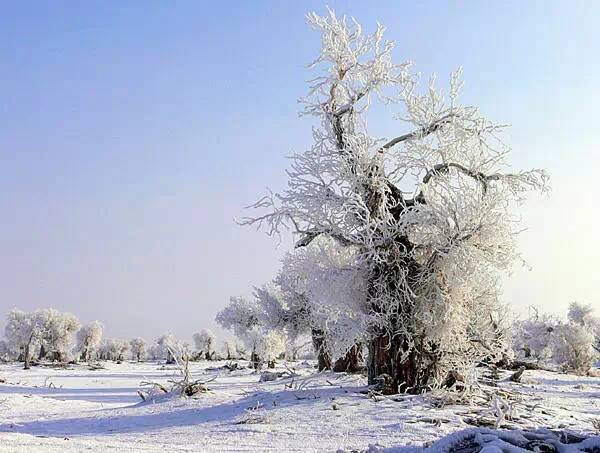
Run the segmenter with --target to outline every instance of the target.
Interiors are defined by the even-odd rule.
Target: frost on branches
[[[275,359],[285,353],[286,345],[286,339],[283,331],[268,328],[267,319],[269,315],[267,304],[259,304],[258,297],[270,297],[274,303],[279,303],[269,293],[267,289],[257,289],[253,301],[240,297],[232,297],[228,306],[217,314],[216,320],[223,328],[233,331],[237,338],[239,338],[250,353],[250,359],[255,369],[259,369],[266,363],[273,367]]]
[[[80,326],[80,322],[73,314],[60,312],[54,309],[46,309],[29,312],[13,309],[7,315],[5,330],[8,348],[18,359],[23,361],[25,369],[29,369],[31,360],[37,357],[37,360],[48,359],[63,362],[69,359],[73,343],[73,336]]]
[[[389,375],[390,391],[419,391],[453,383],[447,379],[457,373],[468,378],[478,361],[500,354],[504,342],[498,328],[498,272],[507,270],[515,258],[516,217],[511,211],[529,189],[544,190],[546,179],[542,171],[506,173],[509,149],[498,138],[502,128],[483,117],[476,108],[460,105],[461,71],[452,75],[447,96],[436,86],[434,77],[422,89],[418,76],[411,74],[409,63],[395,64],[392,59],[393,42],[383,40],[384,28],[379,25],[374,33],[366,36],[357,21],[338,18],[331,11],[327,17],[310,14],[307,22],[321,34],[321,53],[311,66],[323,68],[312,82],[304,102],[303,114],[317,119],[312,149],[292,155],[287,189],[280,193],[269,193],[253,206],[263,212],[241,223],[262,226],[272,235],[290,227],[298,237],[297,247],[305,247],[318,237],[334,239],[338,246],[357,249],[357,265],[365,276],[366,297],[359,306],[359,322],[348,325],[354,338],[367,338],[369,382],[374,383],[381,374]],[[373,137],[366,126],[369,106],[376,100],[399,109],[398,133],[391,138]],[[333,313],[342,314],[345,306],[327,308]]]
[[[566,322],[541,313],[537,309],[532,309],[529,318],[517,322],[514,326],[513,350],[524,359],[534,360],[538,363],[557,366],[562,370],[582,375],[587,374],[594,364],[596,360],[600,359],[600,319],[596,317],[591,306],[575,302],[570,304]]]

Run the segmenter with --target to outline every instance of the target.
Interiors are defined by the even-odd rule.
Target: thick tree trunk
[[[370,385],[378,385],[383,386],[382,391],[387,394],[393,394],[401,392],[418,392],[430,377],[423,374],[419,368],[419,358],[415,348],[406,358],[402,361],[403,353],[406,349],[406,342],[399,337],[391,338],[386,332],[373,337],[369,345],[368,370],[368,381]]]
[[[312,335],[313,346],[317,355],[318,367],[318,371],[328,370],[332,370],[336,372],[358,372],[361,368],[361,364],[363,359],[362,354],[362,344],[358,343],[351,348],[344,356],[333,362],[327,351],[326,344],[323,332],[313,328]]]

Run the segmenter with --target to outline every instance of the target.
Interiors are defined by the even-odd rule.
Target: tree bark
[[[261,364],[261,359],[255,351],[252,351],[250,358],[250,361],[254,369],[257,370],[260,368]]]
[[[360,371],[363,358],[362,355],[362,347],[363,347],[361,343],[357,343],[342,357],[335,362],[333,366],[333,372],[347,372],[354,373]]]
[[[24,354],[24,369],[30,369],[30,363],[29,359],[30,353],[30,347],[33,340],[35,334],[32,332],[28,341],[25,347]]]
[[[327,370],[332,368],[331,358],[327,352],[325,344],[325,340],[323,331],[316,329],[312,329],[312,336],[313,346],[317,355],[318,367],[319,371]]]
[[[39,353],[38,358],[39,361],[43,360],[47,354],[45,347],[43,343],[43,341],[41,345],[40,344],[40,349]]]

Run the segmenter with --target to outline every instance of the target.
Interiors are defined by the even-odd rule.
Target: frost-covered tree
[[[515,322],[513,329],[513,349],[517,355],[527,359],[532,359],[538,362],[545,362],[552,358],[552,351],[553,335],[558,324],[558,320],[548,314],[540,313],[538,309],[534,307],[530,307],[530,312],[528,318]]]
[[[285,325],[292,340],[303,334],[310,334],[318,359],[319,369],[333,369],[337,371],[353,371],[358,369],[362,354],[362,343],[366,338],[366,319],[363,309],[367,294],[366,277],[361,266],[359,251],[355,247],[339,245],[332,237],[319,236],[306,246],[297,249],[284,257],[281,269],[275,280],[275,284],[279,287],[284,309],[279,322]],[[337,357],[334,363],[330,357]]]
[[[235,358],[237,358],[237,354],[235,346],[235,342],[230,340],[224,340],[222,344],[222,349],[223,357],[227,360],[231,360]]]
[[[505,173],[509,149],[497,138],[501,128],[481,115],[477,108],[460,105],[458,96],[462,83],[460,71],[452,75],[448,95],[444,96],[432,77],[423,90],[408,64],[394,64],[392,54],[394,43],[383,40],[384,27],[367,36],[355,21],[339,18],[332,12],[326,17],[310,14],[307,21],[321,36],[321,52],[312,66],[322,65],[325,69],[314,80],[304,101],[304,114],[315,118],[319,125],[313,129],[314,144],[310,150],[293,155],[287,189],[279,194],[270,193],[254,205],[263,211],[241,223],[263,226],[270,235],[289,227],[298,237],[297,247],[307,246],[318,236],[328,236],[343,246],[358,249],[357,263],[365,277],[366,296],[359,308],[363,319],[344,334],[344,339],[367,337],[369,353],[368,365],[369,383],[375,383],[381,374],[389,375],[389,391],[419,391],[444,384],[454,371],[468,376],[480,359],[499,353],[497,324],[498,300],[498,272],[508,269],[515,258],[516,217],[512,211],[528,189],[544,189],[545,177],[541,171]],[[376,100],[399,107],[400,133],[390,139],[369,134],[367,116],[369,106]],[[341,355],[343,348],[332,348]]]
[[[180,344],[173,334],[167,333],[157,338],[156,343],[159,347],[160,354],[160,358],[166,359],[166,364],[173,364],[176,362],[175,357],[180,349]]]
[[[44,320],[39,311],[35,312],[25,312],[16,308],[8,312],[5,328],[5,336],[7,340],[7,345],[14,355],[24,362],[24,369],[30,369],[30,361],[35,348],[39,346],[43,331]]]
[[[81,324],[74,314],[63,312],[53,309],[46,309],[36,312],[41,321],[41,330],[39,359],[50,358],[57,361],[65,361],[68,357],[73,346],[75,333],[79,330]]]
[[[245,344],[243,342],[239,341],[235,341],[234,344],[235,357],[238,358],[245,359],[247,355],[247,348]]]
[[[269,318],[267,305],[258,303],[260,297],[266,297],[260,290],[254,295],[262,294],[250,300],[240,297],[231,297],[229,305],[217,314],[216,320],[223,328],[233,331],[237,338],[241,340],[250,353],[250,360],[255,368],[259,368],[265,363],[272,365],[275,359],[285,352],[286,337],[282,330],[276,329],[271,325],[267,325],[265,320]]]
[[[12,358],[12,354],[10,349],[6,340],[0,340],[0,362],[9,362]]]
[[[553,337],[552,347],[554,360],[564,370],[583,375],[587,374],[594,363],[600,357],[597,350],[594,349],[595,337],[593,332],[590,328],[572,321],[557,325]]]
[[[193,339],[196,349],[202,357],[202,354],[206,360],[212,360],[215,354],[214,347],[216,340],[215,336],[210,330],[206,329],[202,329],[199,333],[193,333]]]
[[[161,346],[156,343],[153,344],[149,346],[147,354],[150,359],[158,361],[164,359],[164,350]]]
[[[104,328],[102,323],[98,321],[94,321],[81,327],[76,336],[77,338],[77,345],[76,349],[80,357],[80,359],[86,362],[90,361],[95,355],[102,341],[103,329]]]
[[[556,329],[553,339],[553,357],[556,363],[560,365],[563,369],[580,374],[586,374],[600,356],[600,319],[596,317],[592,306],[576,302],[570,304],[567,317],[569,322],[559,324]]]
[[[146,354],[146,344],[145,340],[139,337],[137,337],[130,340],[130,348],[131,354],[133,359],[139,362],[145,358]]]
[[[572,322],[576,323],[589,329],[593,333],[595,337],[600,337],[600,318],[597,317],[593,307],[590,305],[577,302],[572,302],[569,307],[568,314],[568,319]]]
[[[106,360],[110,360],[118,362],[122,362],[126,359],[129,348],[129,342],[125,340],[119,339],[105,339],[102,343],[99,349],[99,354],[100,358]]]
[[[272,330],[266,332],[262,329],[254,329],[248,330],[244,336],[244,340],[248,348],[252,351],[250,360],[253,364],[254,368],[259,369],[266,363],[270,368],[274,367],[275,360],[281,357],[285,352],[286,342],[286,338],[281,332]]]

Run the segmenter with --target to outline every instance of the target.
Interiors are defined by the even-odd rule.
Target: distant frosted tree
[[[247,355],[247,348],[245,344],[243,342],[239,341],[235,341],[234,343],[234,347],[235,353],[236,358],[245,359]]]
[[[74,314],[66,312],[61,312],[52,308],[41,310],[36,312],[36,316],[40,317],[41,328],[40,347],[39,360],[49,357],[53,360],[60,361],[65,361],[73,347],[75,333],[79,330],[81,324]]]
[[[8,362],[13,359],[14,356],[13,356],[6,340],[0,340],[0,362]]]
[[[270,367],[274,367],[275,360],[285,353],[286,343],[286,337],[277,331],[270,331],[266,332],[260,329],[250,329],[244,336],[244,340],[248,348],[252,351],[250,359],[255,369],[260,369],[265,363]]]
[[[365,322],[349,325],[344,337],[368,337],[368,383],[375,384],[383,374],[389,376],[388,392],[404,391],[417,392],[444,385],[455,372],[474,379],[474,366],[485,358],[502,354],[497,342],[499,272],[507,271],[515,259],[518,218],[514,210],[529,189],[544,190],[547,177],[540,171],[507,173],[509,149],[498,136],[502,128],[481,115],[478,108],[460,105],[458,96],[463,83],[460,70],[452,75],[447,96],[436,86],[434,77],[424,86],[407,63],[395,64],[392,58],[393,43],[383,39],[384,27],[379,25],[374,33],[366,36],[357,21],[339,18],[331,10],[325,18],[311,13],[307,21],[321,36],[321,51],[311,67],[322,66],[324,70],[312,80],[302,113],[317,121],[312,134],[315,143],[309,150],[292,155],[286,191],[269,193],[254,205],[261,211],[241,223],[264,227],[270,235],[289,229],[299,237],[296,247],[304,247],[320,236],[332,238],[342,246],[358,249],[356,265],[365,276],[366,297],[360,309]],[[385,105],[397,105],[400,131],[391,138],[373,136],[369,130],[368,109],[377,98]]]
[[[591,331],[595,338],[595,343],[600,344],[600,319],[591,305],[577,302],[570,303],[568,314],[568,319],[573,322],[585,327]]]
[[[235,342],[234,342],[230,340],[224,340],[222,344],[222,348],[223,356],[224,356],[226,360],[231,360],[238,357],[237,356],[235,345]]]
[[[531,307],[529,315],[526,319],[518,321],[514,324],[513,339],[513,348],[517,354],[527,359],[534,359],[538,362],[543,362],[551,359],[553,353],[552,348],[553,336],[559,321],[551,316],[540,312],[535,307]]]
[[[144,339],[138,337],[130,340],[130,348],[131,354],[133,359],[139,362],[145,358],[146,354],[146,343]]]
[[[257,301],[265,295],[258,290],[254,299],[250,300],[240,297],[232,297],[229,304],[222,311],[217,314],[216,321],[224,328],[233,332],[244,344],[250,354],[250,359],[254,367],[258,369],[265,363],[273,364],[274,360],[285,352],[286,335],[281,331],[273,329],[271,325],[266,325],[265,320],[269,318],[268,311],[265,304],[261,304]]]
[[[176,351],[180,349],[178,340],[176,339],[174,335],[170,333],[166,333],[158,338],[156,341],[157,344],[160,348],[161,354],[161,358],[166,358],[167,364],[174,364]]]
[[[125,340],[119,339],[107,339],[102,342],[100,349],[100,357],[105,360],[110,360],[118,362],[124,361],[126,359],[129,348],[129,342]]]
[[[212,360],[215,352],[214,349],[216,338],[214,334],[210,330],[206,329],[202,329],[199,333],[194,333],[193,338],[195,345],[196,349],[207,360]]]
[[[164,354],[164,350],[161,346],[156,343],[153,343],[148,349],[148,350],[147,354],[150,359],[155,360],[161,360],[165,358]]]
[[[595,337],[593,332],[590,328],[570,320],[568,323],[562,323],[557,326],[554,333],[552,345],[553,349],[553,357],[556,363],[560,365],[565,371],[570,371],[582,375],[587,374],[594,363],[600,357],[597,350],[594,349]]]
[[[24,362],[24,369],[29,369],[31,357],[35,347],[39,346],[43,331],[43,318],[39,316],[39,312],[34,312],[28,313],[18,309],[14,309],[8,312],[5,328],[5,335],[9,349],[21,360]]]
[[[86,362],[90,361],[95,355],[102,341],[103,329],[104,328],[102,323],[98,321],[94,321],[81,327],[76,336],[77,338],[77,351],[81,359]]]

